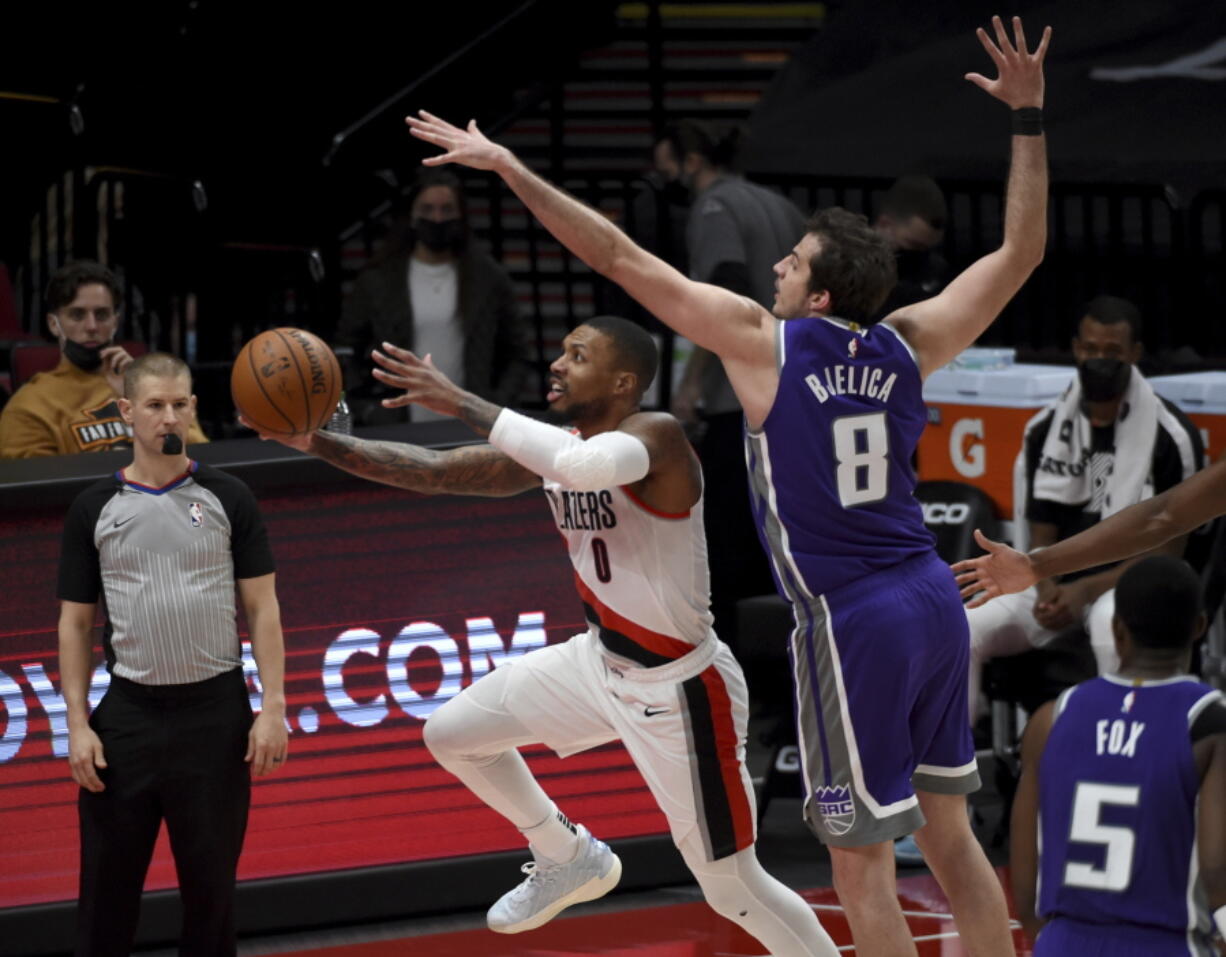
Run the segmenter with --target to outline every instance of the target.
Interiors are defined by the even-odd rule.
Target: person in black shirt
[[[187,366],[176,357],[155,353],[134,360],[125,371],[120,411],[133,431],[133,464],[89,486],[74,500],[65,523],[58,584],[60,669],[69,730],[69,765],[79,788],[81,866],[76,955],[128,955],[135,932],[143,884],[162,819],[166,820],[183,902],[180,954],[210,957],[236,953],[233,908],[235,874],[247,823],[251,773],[262,775],[282,768],[286,755],[283,641],[271,549],[254,496],[241,481],[188,459],[183,448],[196,407]],[[253,721],[235,619],[236,588],[245,609],[263,693],[261,713]],[[104,608],[103,650],[111,682],[91,716],[88,695],[93,662],[93,628],[99,600]]]
[[[1203,446],[1198,429],[1172,403],[1155,394],[1135,365],[1141,356],[1140,315],[1133,303],[1103,294],[1086,305],[1072,344],[1078,376],[1061,397],[1040,412],[1027,424],[1023,446],[1025,477],[1024,504],[1020,503],[1021,534],[1032,547],[1048,546],[1077,534],[1116,512],[1177,485],[1203,466]],[[1014,654],[1045,645],[1063,631],[1080,624],[1087,629],[1100,673],[1114,671],[1118,663],[1111,626],[1114,609],[1114,584],[1127,565],[1117,564],[1041,581],[1025,592],[968,610],[972,644],[970,707],[974,718],[981,666],[989,658]],[[1186,538],[1182,535],[1155,548],[1154,552],[1182,556]]]
[[[898,178],[886,192],[872,226],[888,241],[896,256],[898,280],[876,315],[880,319],[905,306],[929,298],[939,292],[949,278],[949,265],[939,250],[944,239],[947,220],[947,205],[941,189],[931,177],[921,174],[908,174]]]

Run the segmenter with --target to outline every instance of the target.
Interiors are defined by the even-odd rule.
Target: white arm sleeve
[[[650,467],[649,451],[640,439],[625,432],[615,430],[597,435],[585,440],[562,429],[503,408],[490,433],[489,442],[529,470],[573,490],[592,491],[631,483],[646,477]]]

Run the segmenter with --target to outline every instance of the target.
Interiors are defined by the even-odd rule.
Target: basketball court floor
[[[667,889],[651,894],[637,894],[572,909],[542,928],[516,936],[497,935],[485,929],[482,914],[446,919],[281,938],[241,945],[239,954],[306,955],[313,957],[402,957],[407,953],[432,957],[564,957],[568,955],[600,955],[614,957],[757,957],[766,953],[757,942],[687,893]],[[943,896],[930,876],[901,878],[898,895],[921,957],[965,957],[968,953],[960,944]],[[850,934],[832,888],[817,888],[803,892],[842,953],[855,954]],[[1020,930],[1013,931],[1018,954],[1022,954]],[[438,929],[450,922],[456,925],[453,930]]]
[[[705,905],[695,884],[626,893],[614,892],[602,900],[573,907],[540,929],[509,937],[486,930],[483,911],[440,914],[382,924],[344,927],[239,941],[239,955],[302,955],[306,957],[403,957],[406,953],[423,957],[566,957],[570,955],[602,955],[606,957],[762,957],[767,951],[735,925],[719,917]],[[759,853],[765,867],[807,899],[843,954],[855,954],[847,924],[831,884],[828,856],[801,821],[799,799],[776,799],[759,824]],[[965,957],[944,895],[924,867],[899,870],[899,899],[921,957]],[[990,838],[1001,810],[995,796],[987,789],[975,797],[977,833]],[[988,849],[1001,881],[1005,880],[1002,848]],[[140,957],[174,957],[175,949],[140,952]],[[515,868],[507,868],[506,887],[511,888],[522,877]],[[1015,921],[1014,939],[1018,955],[1027,953]]]

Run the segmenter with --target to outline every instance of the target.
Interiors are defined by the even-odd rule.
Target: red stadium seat
[[[31,334],[25,332],[20,325],[14,292],[8,270],[4,263],[0,263],[0,340],[18,340],[32,338]]]

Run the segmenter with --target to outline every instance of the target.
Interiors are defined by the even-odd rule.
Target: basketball
[[[231,370],[231,393],[235,405],[244,418],[260,432],[284,436],[305,434],[320,429],[329,419],[337,405],[341,390],[341,371],[338,361],[329,346],[312,333],[300,329],[286,327],[266,331],[249,340],[241,350]]]

